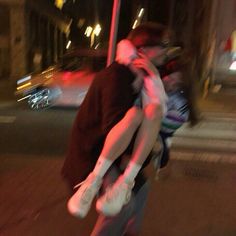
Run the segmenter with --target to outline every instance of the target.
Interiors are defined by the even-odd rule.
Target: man
[[[102,150],[106,138],[109,132],[116,124],[120,122],[130,108],[133,107],[134,103],[142,87],[136,88],[138,77],[134,70],[128,65],[115,62],[113,64],[99,73],[92,84],[84,101],[77,115],[72,132],[72,136],[68,154],[63,169],[63,175],[68,181],[71,187],[75,186],[79,182],[85,179],[93,169]],[[147,194],[147,184],[141,170],[135,180],[135,186],[133,190],[133,196],[127,205],[123,207],[120,213],[113,217],[100,216],[92,235],[122,235],[127,232],[134,234],[138,233]],[[131,32],[128,38],[136,48],[141,48],[147,56],[160,64],[164,62],[166,42],[168,41],[168,29],[163,25],[147,23],[139,26]],[[107,182],[114,182],[124,169],[119,158],[111,167],[104,179],[105,187]],[[94,184],[98,185],[102,184],[95,181]]]

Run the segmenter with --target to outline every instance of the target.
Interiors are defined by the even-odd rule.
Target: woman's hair
[[[138,26],[129,33],[127,37],[133,44],[136,48],[138,48],[148,46],[153,46],[164,45],[169,43],[170,36],[170,32],[167,27],[161,24],[152,22],[148,22],[142,24]]]
[[[184,50],[177,57],[169,61],[164,65],[158,69],[162,78],[175,72],[181,72],[181,82],[179,83],[180,89],[184,92],[183,94],[185,97],[187,101],[189,109],[189,121],[192,126],[198,123],[199,119],[198,115],[198,111],[196,105],[196,94],[195,88],[196,90],[195,82],[196,80],[194,70],[192,63],[192,56],[189,51],[185,50]]]
[[[190,114],[189,115],[189,121],[192,126],[193,126],[199,122],[199,114],[196,102],[196,74],[193,67],[193,62],[192,58],[193,58],[190,52],[186,50],[184,50],[184,51],[178,59],[178,66],[175,68],[179,71],[181,71],[182,75],[182,89],[184,90],[185,96],[188,102]]]

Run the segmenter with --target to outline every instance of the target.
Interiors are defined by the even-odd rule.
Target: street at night
[[[236,0],[128,0],[0,0],[0,218],[0,236],[173,236],[236,236],[236,27]],[[144,171],[150,186],[147,202],[145,202],[145,180],[139,170]],[[70,183],[70,187],[77,184],[78,190],[72,195],[68,184],[62,176],[62,166],[64,175]],[[145,166],[148,155],[159,157]],[[168,163],[163,169],[157,166]]]

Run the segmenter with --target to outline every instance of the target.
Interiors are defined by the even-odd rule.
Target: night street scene
[[[236,0],[0,0],[0,192],[0,236],[123,236],[236,236],[236,42]],[[72,191],[62,175],[62,169],[69,151],[73,126],[78,113],[83,115],[92,92],[103,72],[112,79],[114,64],[124,68],[122,72],[135,78],[143,77],[136,94],[145,93],[145,76],[150,80],[152,74],[138,67],[134,60],[148,61],[148,48],[157,48],[164,51],[162,64],[158,65],[150,62],[147,67],[154,68],[156,78],[163,81],[163,87],[170,98],[164,78],[172,78],[170,73],[177,74],[190,60],[187,81],[178,82],[183,87],[191,110],[187,119],[174,129],[173,124],[168,127],[177,131],[169,138],[157,138],[148,153],[153,159],[142,170],[147,178],[135,178],[134,183],[142,182],[140,189],[134,186],[120,212],[114,215],[103,216],[98,210],[98,199],[102,196],[97,193],[85,218],[73,215],[68,203],[72,195]],[[120,65],[116,55],[119,43],[138,27],[148,22],[154,22],[164,25],[168,36],[157,45],[137,48],[136,58],[128,64]],[[108,126],[104,107],[112,101],[112,97],[105,98],[101,91],[107,91],[110,82],[100,85],[93,107],[89,107],[87,115],[78,126],[84,136],[84,140],[76,145],[78,149],[89,148],[85,141],[95,143],[92,131],[83,126],[91,120],[95,120],[95,124],[104,119],[104,126]],[[114,226],[95,233],[95,225],[99,216],[105,218],[96,225],[109,224]],[[150,183],[146,202],[138,198],[143,187]],[[144,102],[140,95],[133,106],[145,113]],[[124,160],[130,146],[131,137],[128,144],[118,156],[123,158],[120,163]],[[161,159],[166,153],[170,155],[167,165],[162,168]],[[92,147],[96,154],[103,147],[98,144]],[[144,204],[141,220],[137,220],[142,203]],[[117,104],[126,99],[126,92],[122,91],[122,98]],[[139,124],[133,139],[143,126]],[[127,177],[124,168],[118,172]],[[119,121],[107,120],[115,125]],[[89,167],[81,164],[86,171]],[[164,117],[160,124],[164,126]],[[120,93],[117,86],[115,93]],[[127,112],[120,119],[125,119]],[[102,139],[103,145],[107,136]],[[153,146],[159,150],[153,151]]]

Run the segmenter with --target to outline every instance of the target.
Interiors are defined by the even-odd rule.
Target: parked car
[[[106,64],[106,51],[90,50],[77,50],[63,56],[59,63],[48,68],[40,73],[34,73],[25,76],[17,81],[17,86],[15,94],[16,94],[18,102],[27,101],[28,106],[32,109],[40,109],[52,106],[79,106],[82,102],[94,78],[96,72],[102,69]]]

